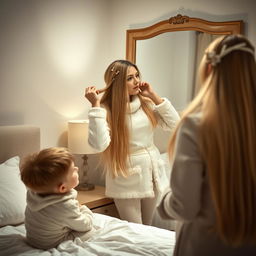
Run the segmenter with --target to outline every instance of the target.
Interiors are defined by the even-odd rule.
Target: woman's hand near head
[[[98,96],[97,90],[95,86],[90,86],[85,89],[85,98],[87,98],[87,100],[91,103],[92,107],[100,107],[100,98]]]
[[[149,96],[153,94],[151,93],[155,93],[154,92],[151,85],[149,83],[141,81],[139,86],[140,92],[141,95],[145,97],[151,97]]]
[[[140,82],[140,93],[142,96],[150,98],[153,102],[157,105],[163,102],[163,99],[158,96],[155,92],[150,84],[146,82]]]

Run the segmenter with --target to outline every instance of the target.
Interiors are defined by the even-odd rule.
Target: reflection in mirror
[[[242,34],[243,21],[214,22],[180,15],[180,14],[167,20],[161,21],[151,26],[139,29],[133,29],[127,30],[126,45],[126,59],[131,61],[137,64],[142,74],[142,80],[151,83],[154,89],[160,96],[169,98],[176,109],[180,112],[184,109],[197,93],[198,82],[197,79],[197,69],[205,49],[213,39],[219,36],[238,33]],[[159,130],[156,134],[155,142],[161,152],[165,152],[168,140],[167,137],[171,135]]]
[[[214,40],[217,36],[229,34],[242,33],[243,21],[213,22],[181,15],[179,15],[144,28],[127,30],[127,37],[126,58],[136,63],[140,69],[143,77],[141,78],[149,82],[159,94],[170,99],[174,106],[178,111],[182,111],[197,93],[197,69],[205,49],[213,39]]]
[[[136,49],[136,63],[140,68],[142,75],[142,79],[145,78],[153,87],[158,94],[166,97],[172,100],[172,103],[178,111],[182,110],[192,98],[192,87],[194,76],[195,48],[196,48],[195,35],[195,31],[183,31],[179,32],[165,33],[153,38],[149,40],[141,40],[137,42]]]
[[[173,105],[179,112],[183,110],[193,98],[197,91],[198,85],[197,73],[199,64],[204,52],[207,47],[218,35],[213,35],[206,33],[191,31],[181,31],[179,32],[165,33],[153,38],[149,40],[141,40],[137,42],[136,49],[136,63],[140,68],[141,72],[148,82],[152,84],[158,94],[163,95],[171,100]]]

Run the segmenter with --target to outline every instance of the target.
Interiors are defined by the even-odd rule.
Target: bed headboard
[[[23,125],[17,125],[13,126],[0,126],[0,163],[1,163],[14,156],[19,156],[21,160],[25,156],[31,153],[36,152],[40,150],[40,128],[35,126]]]

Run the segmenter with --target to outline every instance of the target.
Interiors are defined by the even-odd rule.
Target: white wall
[[[86,118],[89,105],[84,98],[84,87],[93,84],[103,86],[102,80],[103,72],[110,58],[108,55],[110,44],[108,29],[111,26],[109,16],[110,7],[105,0],[85,0],[81,1],[57,0],[42,0],[38,1],[28,0],[10,0],[8,1],[0,1],[0,29],[1,33],[0,42],[0,83],[1,87],[0,92],[1,97],[0,104],[0,125],[29,124],[40,126],[41,130],[41,146],[45,147],[58,145],[66,146],[66,140],[67,120]]]

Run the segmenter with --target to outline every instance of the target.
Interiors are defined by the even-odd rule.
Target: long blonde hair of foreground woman
[[[207,49],[201,63],[199,74],[201,78],[201,89],[198,95],[192,102],[184,113],[178,128],[186,117],[191,113],[202,112],[202,117],[199,129],[200,139],[200,151],[204,160],[209,177],[209,183],[216,213],[216,223],[214,228],[225,243],[235,246],[248,242],[256,243],[256,159],[255,155],[256,151],[256,67],[254,55],[254,48],[246,38],[240,35],[229,35],[215,40]],[[233,50],[218,59],[221,51],[226,44],[226,51],[232,46],[244,43],[245,50]],[[170,156],[173,155],[175,141],[178,129],[177,128],[169,144]]]

